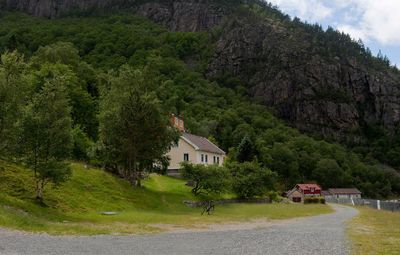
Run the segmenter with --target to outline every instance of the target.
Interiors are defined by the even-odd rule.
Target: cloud
[[[400,1],[396,0],[382,0],[378,1],[374,0],[365,0],[357,2],[356,8],[362,12],[358,23],[352,23],[342,24],[338,26],[338,29],[347,32],[355,37],[359,37],[366,41],[375,40],[384,45],[395,45],[400,44],[400,17],[399,13],[400,7]]]
[[[322,1],[316,0],[270,0],[271,3],[277,6],[282,10],[289,13],[293,13],[300,18],[309,22],[316,22],[322,19],[324,19],[332,15],[332,9],[326,6]]]
[[[309,0],[271,0],[270,2],[276,5],[283,11],[307,21],[334,25],[336,28],[349,34],[356,39],[360,38],[367,42],[372,41],[376,41],[383,45],[400,45],[400,0]]]

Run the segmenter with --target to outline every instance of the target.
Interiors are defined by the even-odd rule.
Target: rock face
[[[210,28],[221,23],[223,17],[227,15],[228,11],[226,8],[210,1],[202,0],[198,1],[193,0],[189,1],[166,1],[161,4],[152,2],[144,4],[139,7],[137,12],[139,15],[147,17],[156,22],[167,26],[174,31],[199,31]]]
[[[392,133],[400,122],[400,74],[388,69],[378,70],[358,61],[350,55],[323,57],[324,51],[314,52],[315,42],[301,33],[294,33],[293,27],[283,25],[279,20],[270,18],[251,18],[232,15],[234,6],[240,0],[232,0],[229,6],[221,0],[102,0],[0,0],[0,9],[5,10],[19,10],[38,16],[53,18],[68,14],[72,12],[91,13],[96,11],[123,10],[131,11],[164,25],[175,31],[198,31],[222,24],[223,28],[216,44],[215,54],[211,61],[206,75],[210,77],[228,73],[240,78],[247,85],[252,96],[266,105],[275,108],[278,114],[299,129],[303,131],[318,133],[342,141],[348,140],[356,142],[363,138],[361,130],[367,126],[383,126]],[[241,0],[247,2],[251,0]]]
[[[363,64],[359,63],[353,57],[336,57],[327,59],[317,54],[309,54],[314,46],[310,41],[303,40],[272,20],[261,22],[250,21],[242,18],[235,18],[226,24],[217,45],[216,51],[208,70],[208,75],[213,76],[222,73],[229,73],[240,78],[249,85],[251,95],[268,106],[275,108],[280,116],[302,131],[317,133],[342,141],[359,142],[362,137],[361,128],[367,126],[382,125],[392,133],[400,121],[400,75],[390,70],[377,71]]]
[[[80,13],[89,14],[95,12],[107,12],[115,10],[129,10],[138,14],[149,18],[158,23],[164,24],[174,31],[198,31],[206,29],[221,23],[223,17],[227,14],[228,10],[214,0],[167,0],[161,1],[123,0],[4,0],[0,2],[0,9],[5,10],[17,10],[25,12],[35,16],[54,18],[73,13]]]

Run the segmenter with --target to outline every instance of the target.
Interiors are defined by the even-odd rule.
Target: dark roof
[[[206,138],[199,136],[187,133],[183,133],[182,136],[195,146],[201,151],[214,153],[224,155],[226,153],[217,146],[211,142]]]
[[[329,189],[329,191],[331,194],[362,194],[362,192],[361,192],[356,188],[333,188]]]

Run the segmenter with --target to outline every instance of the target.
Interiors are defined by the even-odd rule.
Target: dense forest
[[[210,32],[173,32],[144,18],[129,14],[92,17],[74,17],[51,20],[14,13],[3,13],[1,17],[0,34],[0,141],[1,157],[17,161],[29,156],[30,160],[21,160],[30,164],[35,160],[31,156],[33,146],[18,146],[23,143],[34,143],[46,137],[56,137],[43,150],[46,156],[56,159],[48,165],[53,166],[63,159],[81,160],[102,166],[110,163],[110,158],[104,156],[102,149],[105,143],[103,128],[105,120],[113,114],[105,112],[118,97],[104,99],[104,91],[112,91],[113,87],[120,86],[120,92],[124,94],[123,82],[132,78],[132,82],[143,81],[146,90],[156,102],[153,106],[164,114],[173,113],[184,117],[186,126],[190,132],[210,138],[227,151],[230,161],[235,161],[239,145],[245,142],[251,150],[252,160],[277,173],[279,179],[278,190],[285,191],[300,182],[317,182],[325,188],[336,187],[357,187],[368,197],[392,197],[400,194],[400,177],[398,172],[380,163],[379,158],[359,148],[355,150],[336,143],[310,137],[288,126],[276,117],[272,110],[250,99],[246,85],[232,76],[208,78],[204,74],[215,47],[214,30]],[[29,134],[38,122],[46,127],[46,121],[53,121],[66,128],[62,133]],[[54,112],[48,120],[45,113],[51,108]],[[62,171],[69,171],[62,165],[56,167]],[[374,64],[386,63],[384,59]]]

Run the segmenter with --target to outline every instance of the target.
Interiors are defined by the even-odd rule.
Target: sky
[[[370,48],[375,55],[381,50],[382,54],[387,56],[394,65],[400,66],[400,0],[266,0],[279,7],[281,11],[293,17],[299,17],[300,19],[309,23],[317,23],[322,25],[325,29],[329,26],[345,32],[349,34],[355,39],[362,39],[365,45]]]

